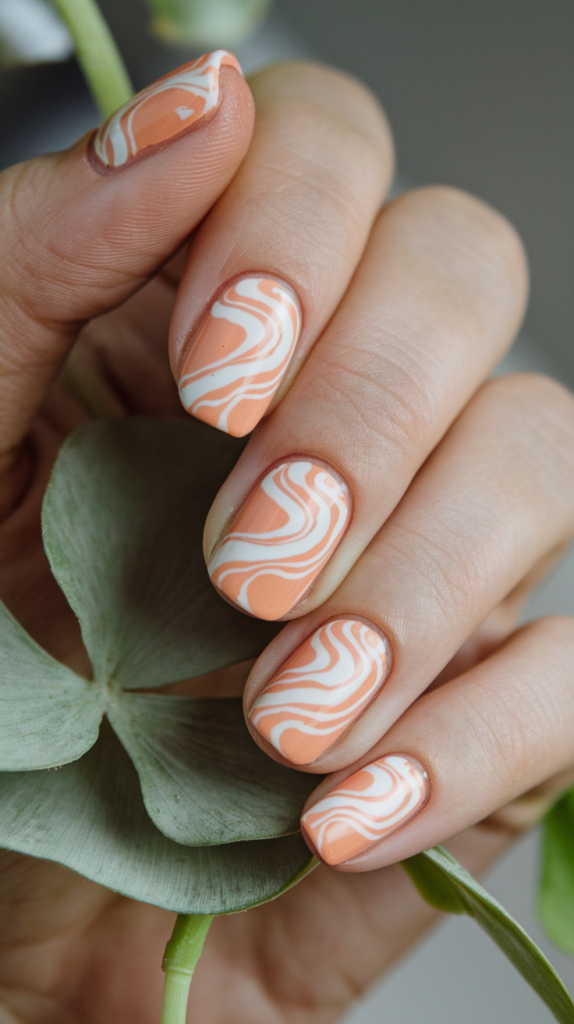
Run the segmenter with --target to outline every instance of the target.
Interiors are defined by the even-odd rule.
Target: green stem
[[[172,936],[167,945],[162,966],[166,976],[165,981],[162,1009],[161,1024],[185,1024],[189,990],[195,967],[200,956],[214,915],[190,915],[180,914],[177,918]]]
[[[77,58],[103,119],[107,117],[130,99],[133,94],[133,88],[125,65],[108,26],[95,0],[53,0],[54,5],[67,25],[74,40]]]

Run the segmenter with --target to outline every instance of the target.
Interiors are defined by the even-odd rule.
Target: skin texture
[[[38,513],[49,470],[62,439],[94,413],[185,416],[176,388],[196,324],[226,282],[259,270],[286,282],[300,299],[303,326],[296,352],[268,411],[213,506],[206,526],[205,547],[208,558],[256,482],[280,459],[304,455],[331,467],[348,483],[354,513],[348,531],[313,586],[287,615],[291,620],[254,666],[245,690],[246,711],[296,648],[329,617],[354,615],[373,623],[389,640],[394,665],[384,687],[356,722],[305,771],[330,772],[307,806],[372,759],[399,752],[417,758],[430,774],[431,800],[412,822],[335,871],[323,866],[275,903],[215,922],[193,983],[189,1019],[217,1024],[329,1024],[429,926],[435,917],[394,862],[443,839],[472,872],[481,872],[571,779],[572,697],[568,686],[574,631],[568,619],[548,620],[513,635],[524,598],[572,536],[574,403],[564,388],[544,378],[525,375],[484,383],[517,331],[526,303],[527,275],[523,249],[511,225],[479,201],[449,188],[420,189],[380,209],[393,172],[392,142],[384,117],[370,93],[345,75],[312,65],[283,65],[263,71],[251,81],[258,116],[254,136],[252,96],[236,70],[222,68],[222,105],[209,121],[165,148],[112,173],[99,174],[86,157],[88,138],[69,151],[16,167],[0,177],[1,270],[0,399],[0,595],[31,634],[54,655],[80,671],[90,671],[73,616],[51,577],[41,544]],[[59,866],[7,852],[0,856],[0,1024],[157,1024],[161,1000],[161,957],[174,915],[114,895]],[[250,666],[197,682],[194,691],[240,693]],[[282,757],[251,725],[255,740],[274,758]],[[64,374],[63,360],[80,335]]]

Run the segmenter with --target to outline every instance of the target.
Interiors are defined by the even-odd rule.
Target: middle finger
[[[320,606],[339,585],[403,495],[415,474],[513,338],[523,313],[527,289],[527,274],[522,246],[510,224],[484,204],[454,189],[432,188],[413,192],[392,203],[379,217],[360,266],[343,301],[279,407],[259,427],[215,501],[206,523],[205,550],[212,581],[227,599],[263,620],[293,618]]]

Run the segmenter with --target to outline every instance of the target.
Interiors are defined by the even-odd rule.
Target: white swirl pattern
[[[255,488],[211,559],[208,569],[213,583],[232,601],[247,612],[264,619],[278,619],[294,606],[324,566],[342,537],[349,515],[349,501],[347,488],[322,466],[306,461],[284,462],[271,470]]]
[[[257,729],[282,755],[295,764],[311,763],[332,744],[363,711],[380,688],[388,672],[388,648],[383,638],[362,620],[338,619],[325,624],[302,644],[257,699],[250,713],[251,720]]]
[[[225,50],[217,50],[198,59],[159,79],[117,110],[98,130],[93,141],[94,152],[105,166],[118,167],[123,165],[149,146],[160,144],[180,133],[213,110],[219,102],[219,74],[221,66],[225,64],[241,71],[237,60]]]
[[[300,819],[321,857],[329,864],[340,864],[350,859],[402,826],[424,806],[428,793],[428,783],[426,775],[417,764],[400,755],[387,755],[362,768],[307,811]]]
[[[197,339],[193,339],[190,355],[184,367],[179,386],[182,403],[191,414],[234,436],[243,436],[251,431],[265,412],[287,369],[295,350],[301,327],[301,316],[298,302],[292,290],[282,283],[268,278],[248,277],[228,286],[213,305]]]

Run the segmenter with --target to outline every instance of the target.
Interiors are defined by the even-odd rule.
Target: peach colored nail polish
[[[253,430],[267,409],[291,361],[301,330],[301,314],[299,302],[293,290],[283,282],[270,276],[249,275],[224,286],[191,340],[191,348],[182,370],[179,387],[182,404],[195,417],[236,437],[241,437]]]
[[[362,620],[347,617],[332,620],[319,628],[300,645],[255,701],[249,716],[257,731],[292,764],[310,764],[331,746],[335,741],[362,713],[380,689],[387,677],[390,663],[389,647],[383,636]]]
[[[236,57],[224,50],[218,50],[197,59],[164,76],[142,91],[112,115],[96,132],[92,144],[94,153],[106,168],[115,168],[125,165],[141,155],[159,148],[183,134],[217,108],[220,99],[219,76],[221,67],[227,65],[242,73]]]
[[[279,619],[295,606],[330,558],[343,536],[350,515],[350,500],[347,486],[324,466],[309,460],[298,459],[283,462],[268,472],[253,490],[212,556],[208,568],[212,582],[230,601],[256,617],[268,620]]]
[[[302,815],[301,823],[322,859],[329,865],[337,865],[346,862],[404,825],[420,811],[428,799],[429,786],[427,773],[419,764],[402,755],[394,754],[385,756],[363,767],[334,789]]]

